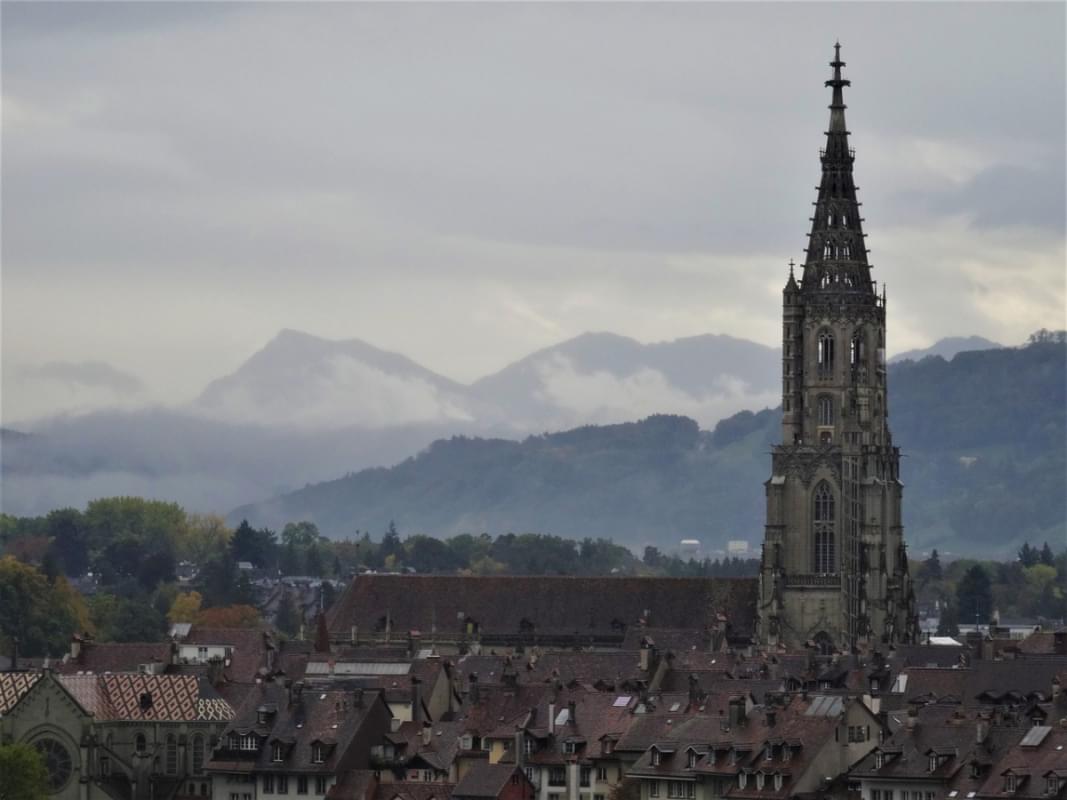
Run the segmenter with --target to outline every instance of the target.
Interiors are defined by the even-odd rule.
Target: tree
[[[234,532],[226,526],[225,521],[221,516],[213,514],[190,514],[176,546],[177,557],[201,566],[209,560],[220,556],[226,551]]]
[[[266,528],[257,530],[251,527],[246,519],[242,521],[230,539],[230,553],[235,561],[247,561],[260,568],[268,568],[276,564],[277,552],[277,544],[274,533]]]
[[[657,548],[648,544],[644,549],[643,557],[642,560],[645,565],[652,568],[656,568],[661,566],[663,562],[663,556]]]
[[[321,577],[324,573],[324,566],[321,554],[320,549],[317,545],[313,544],[306,549],[305,556],[305,573],[312,576]]]
[[[143,558],[137,568],[136,574],[138,581],[145,590],[149,592],[156,588],[160,583],[176,581],[175,568],[176,564],[173,555],[167,552],[156,552]]]
[[[389,525],[378,548],[379,556],[383,562],[390,556],[394,556],[398,559],[403,557],[403,549],[397,529],[394,521],[390,521]]]
[[[194,591],[186,593],[181,593],[175,598],[167,615],[168,622],[172,624],[179,623],[194,623],[201,609],[202,603],[202,597],[199,592]]]
[[[1031,567],[1037,563],[1039,555],[1038,551],[1030,546],[1029,542],[1026,542],[1018,552],[1018,558],[1024,567]]]
[[[0,644],[9,655],[17,638],[19,654],[31,657],[63,654],[67,649],[71,636],[79,626],[79,610],[72,604],[79,597],[62,577],[56,579],[56,584],[50,585],[43,574],[33,567],[22,563],[10,556],[0,557]]]
[[[316,525],[308,520],[286,524],[281,535],[282,544],[287,545],[291,544],[298,548],[307,548],[321,540],[321,535]]]
[[[943,573],[937,549],[932,550],[930,557],[923,563],[923,576],[926,581],[942,581]]]
[[[46,800],[50,793],[48,771],[42,754],[33,746],[23,743],[0,745],[0,800]]]
[[[1039,556],[1040,563],[1051,567],[1055,565],[1055,557],[1052,550],[1047,541],[1044,543]]]
[[[296,636],[302,622],[301,615],[292,592],[286,590],[281,599],[275,621],[275,625],[278,630],[291,637]]]
[[[988,573],[980,564],[974,564],[964,575],[957,587],[957,606],[959,614],[961,620],[969,623],[973,620],[979,624],[989,622],[992,612],[992,596],[991,583]]]
[[[52,510],[45,519],[47,530],[52,539],[51,549],[66,575],[76,577],[83,575],[88,571],[90,562],[89,545],[85,522],[80,511],[72,508]]]
[[[196,624],[205,627],[259,627],[262,621],[259,612],[254,607],[246,605],[235,605],[231,606],[202,609],[197,618]]]
[[[108,593],[98,593],[90,600],[90,613],[97,632],[98,639],[103,642],[148,642],[161,641],[166,631],[166,619],[154,606],[143,599],[132,599]]]
[[[942,608],[936,632],[938,636],[955,636],[959,635],[958,615],[956,607],[946,602]]]

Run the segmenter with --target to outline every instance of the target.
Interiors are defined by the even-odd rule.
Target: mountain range
[[[66,505],[80,506],[98,496],[132,494],[178,501],[191,510],[221,511],[367,468],[395,464],[417,453],[436,440],[459,435],[510,439],[585,425],[629,422],[660,413],[690,416],[705,430],[738,411],[777,405],[780,359],[776,349],[732,337],[708,335],[650,344],[608,333],[589,333],[535,353],[469,385],[450,380],[406,358],[358,340],[331,341],[295,331],[283,331],[233,372],[210,383],[191,404],[178,407],[112,408],[39,420],[27,427],[29,438],[5,429],[0,454],[4,512],[35,515]],[[86,372],[68,364],[62,379],[71,382]]]
[[[637,423],[585,427],[516,441],[459,437],[437,441],[420,454],[393,467],[365,470],[234,510],[229,519],[276,527],[297,518],[311,520],[331,536],[352,536],[357,529],[380,531],[394,520],[402,531],[447,535],[465,532],[537,531],[575,538],[604,536],[632,546],[676,544],[682,538],[699,538],[707,548],[722,548],[729,539],[744,539],[754,544],[762,538],[763,482],[768,478],[770,448],[780,437],[780,410],[741,413],[720,421],[710,433],[683,416],[655,415]],[[1060,341],[1035,343],[1023,348],[960,353],[951,362],[937,356],[891,365],[889,379],[894,439],[904,452],[905,518],[909,544],[917,550],[935,547],[953,555],[1003,555],[1024,542],[1063,542],[1067,535],[1065,438],[1067,434],[1067,345]]]

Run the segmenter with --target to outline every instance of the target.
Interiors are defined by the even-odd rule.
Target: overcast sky
[[[2,3],[3,354],[5,418],[23,417],[41,400],[19,390],[24,377],[77,364],[83,383],[124,381],[130,395],[184,402],[287,326],[332,338],[359,337],[463,382],[585,330],[609,330],[649,342],[714,331],[778,344],[781,291],[789,258],[801,259],[826,123],[832,42],[840,38],[852,88],[845,94],[875,278],[888,283],[890,352],[926,345],[944,335],[979,334],[1013,345],[1037,328],[1065,325],[1065,4],[344,4]]]

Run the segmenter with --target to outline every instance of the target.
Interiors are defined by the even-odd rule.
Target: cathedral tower
[[[902,485],[899,479],[899,448],[893,446],[888,424],[885,351],[886,295],[871,278],[853,172],[855,153],[849,146],[842,89],[851,83],[842,77],[841,45],[835,45],[830,113],[825,149],[820,152],[822,172],[801,280],[795,278],[792,263],[783,296],[783,440],[772,452],[772,476],[766,483],[767,510],[760,583],[760,639],[763,644],[797,646],[811,641],[824,650],[915,640],[916,620],[901,520]]]

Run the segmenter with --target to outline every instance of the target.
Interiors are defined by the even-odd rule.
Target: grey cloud
[[[74,386],[109,389],[119,394],[135,394],[143,391],[144,385],[138,377],[102,362],[50,362],[39,366],[25,365],[17,368],[17,378],[29,380],[50,380]]]

